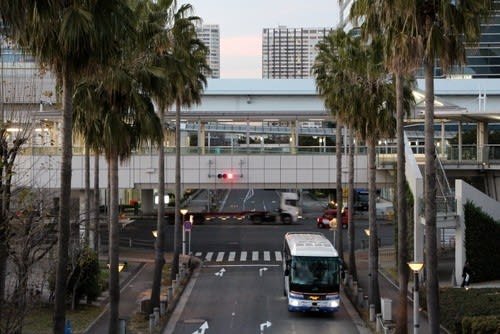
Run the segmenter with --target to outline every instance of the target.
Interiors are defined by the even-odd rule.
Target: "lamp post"
[[[336,237],[337,223],[337,219],[338,218],[334,217],[330,220],[330,227],[333,232],[333,244],[335,248],[336,246]]]
[[[188,210],[187,208],[183,208],[179,210],[182,215],[182,226],[183,224],[182,233],[182,255],[186,255],[186,247],[185,228],[184,226],[185,222],[185,215],[187,214]]]
[[[419,272],[423,267],[424,266],[423,262],[419,262],[416,261],[412,262],[408,262],[408,265],[413,272],[414,274],[414,288],[413,292],[414,296],[413,315],[413,320],[414,328],[413,332],[414,334],[418,334],[419,332]]]

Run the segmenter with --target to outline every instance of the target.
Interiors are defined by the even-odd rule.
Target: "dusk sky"
[[[178,4],[189,3],[194,7],[194,14],[202,18],[204,24],[218,24],[220,28],[221,50],[220,58],[221,64],[221,79],[230,78],[261,78],[261,66],[262,32],[263,28],[276,28],[282,25],[292,28],[299,28],[336,27],[339,21],[338,0],[255,0],[251,1],[229,0],[180,0]]]

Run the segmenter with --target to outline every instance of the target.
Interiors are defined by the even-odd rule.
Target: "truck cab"
[[[291,224],[297,222],[299,215],[299,198],[297,193],[287,192],[281,192],[280,195],[280,204],[279,208],[275,211],[252,211],[247,214],[247,218],[255,224],[259,224],[263,222],[281,222],[284,224]]]
[[[298,194],[289,192],[282,192],[280,198],[280,218],[283,223],[296,223],[299,216],[299,201]]]

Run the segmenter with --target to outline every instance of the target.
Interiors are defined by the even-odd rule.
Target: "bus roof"
[[[290,250],[290,254],[293,256],[309,256],[332,257],[338,257],[338,253],[331,243],[322,233],[318,232],[289,232],[285,234],[285,242],[287,243]]]

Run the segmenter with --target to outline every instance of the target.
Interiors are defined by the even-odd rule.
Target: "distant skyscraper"
[[[278,28],[267,28],[263,29],[262,45],[262,77],[268,79],[291,79],[308,78],[312,77],[310,71],[316,57],[318,53],[317,44],[335,28],[330,27],[320,28],[288,28],[280,25]]]
[[[219,25],[214,24],[206,25],[205,24],[196,27],[196,31],[199,39],[208,47],[209,51],[207,62],[212,70],[212,74],[208,77],[217,79],[220,78],[220,34]]]

